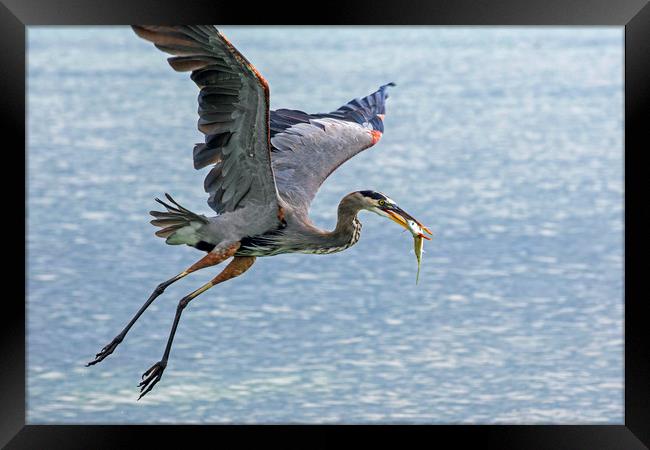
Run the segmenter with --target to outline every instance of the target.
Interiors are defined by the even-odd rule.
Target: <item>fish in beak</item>
[[[425,226],[399,207],[395,205],[387,205],[381,208],[382,211],[386,213],[388,218],[410,231],[415,236],[420,236],[425,239],[430,240],[432,239],[425,235],[422,230],[432,236],[433,234],[428,227]]]
[[[390,219],[397,223],[406,229],[409,230],[413,237],[414,241],[414,251],[416,256],[418,267],[416,277],[416,284],[418,283],[422,258],[423,248],[423,239],[431,240],[432,239],[424,234],[427,233],[432,236],[432,232],[428,228],[397,206],[393,204],[391,205],[386,205],[380,208],[382,213],[386,215]]]

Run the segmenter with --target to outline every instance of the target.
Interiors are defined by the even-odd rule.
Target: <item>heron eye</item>
[[[385,200],[381,199],[378,202],[378,203],[380,206],[384,206],[385,204]]]

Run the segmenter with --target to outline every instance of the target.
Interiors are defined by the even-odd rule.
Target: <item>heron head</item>
[[[416,219],[402,209],[390,198],[384,194],[379,192],[368,190],[356,192],[358,193],[364,209],[375,213],[381,216],[386,217],[412,232],[412,226],[409,222],[417,224],[423,230],[432,236],[432,234],[430,230]],[[423,235],[427,240],[429,238]]]

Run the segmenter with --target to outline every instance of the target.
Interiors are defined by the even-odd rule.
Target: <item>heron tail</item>
[[[162,228],[155,233],[156,236],[166,239],[166,243],[172,245],[187,244],[193,246],[202,240],[199,234],[200,229],[205,225],[209,223],[207,217],[192,212],[178,204],[169,194],[165,193],[167,199],[173,206],[157,198],[155,200],[166,208],[167,212],[150,211],[150,214],[156,218],[149,223]]]

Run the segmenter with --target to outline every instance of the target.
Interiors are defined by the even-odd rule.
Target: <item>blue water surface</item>
[[[271,83],[271,105],[323,113],[394,80],[382,142],[340,167],[324,184],[310,210],[316,224],[333,229],[339,198],[355,189],[381,190],[434,230],[435,240],[427,243],[418,286],[411,237],[392,222],[366,212],[359,215],[364,225],[360,243],[344,252],[328,256],[288,255],[259,259],[248,274],[202,294],[184,313],[164,378],[147,397],[136,403],[140,374],[161,357],[178,300],[214,276],[217,268],[195,274],[170,287],[139,321],[115,353],[99,365],[87,369],[84,364],[119,331],[159,283],[194,263],[203,254],[186,246],[169,246],[154,236],[148,211],[156,208],[153,198],[169,191],[185,207],[209,215],[202,183],[208,168],[197,172],[192,167],[192,146],[203,138],[196,128],[196,85],[166,65],[165,56],[126,27],[30,27],[28,31],[28,376],[27,421],[35,423],[623,423],[623,28],[359,27],[355,28],[223,27],[223,31]]]

